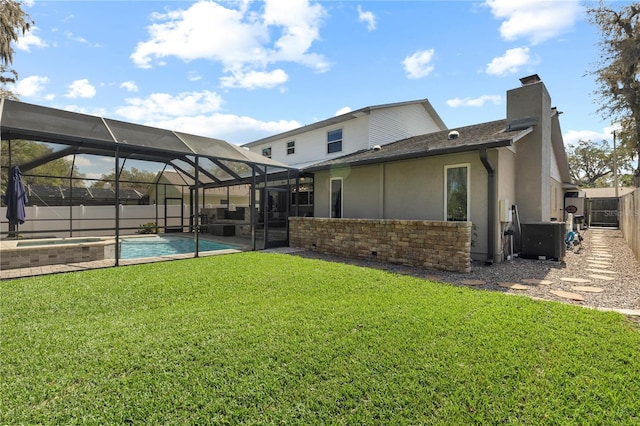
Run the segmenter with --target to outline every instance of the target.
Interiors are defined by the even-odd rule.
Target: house
[[[507,91],[506,119],[451,129],[436,129],[379,146],[360,146],[358,151],[327,160],[302,168],[303,172],[314,174],[314,216],[320,218],[351,218],[462,221],[473,222],[471,258],[492,262],[504,259],[510,245],[505,231],[514,223],[560,222],[564,220],[564,192],[575,187],[571,181],[559,120],[560,112],[552,106],[550,96],[544,84],[536,74],[522,79],[520,87]],[[297,140],[305,140],[301,134],[297,134]]]
[[[37,184],[28,184],[26,187],[29,201],[27,205],[47,206],[112,205],[115,203],[115,190],[108,188],[94,188],[57,186]],[[130,204],[134,205],[147,204],[147,201],[144,195],[135,189],[131,188],[121,188],[119,193],[120,199],[120,204]]]
[[[409,137],[446,129],[445,125],[427,99],[366,107],[327,119],[289,131],[248,143],[242,146],[254,152],[296,168],[302,168],[322,161],[336,158],[359,151],[381,146]]]
[[[157,174],[152,184],[150,184],[147,193],[150,203],[167,204],[178,204],[189,203],[194,182],[193,178],[177,171],[165,169]],[[225,207],[233,205],[248,205],[249,201],[250,185],[246,184],[221,187],[201,188],[199,199],[200,208],[212,208]],[[210,179],[202,178],[203,183],[210,183]]]

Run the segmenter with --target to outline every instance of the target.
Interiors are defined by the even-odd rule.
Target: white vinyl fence
[[[116,224],[115,218],[116,214],[115,206],[57,206],[51,207],[31,206],[26,208],[26,222],[18,227],[18,233],[24,238],[71,237],[94,236],[114,236]],[[120,235],[137,234],[140,225],[152,222],[156,222],[159,227],[165,227],[165,205],[119,205],[120,224]],[[189,225],[189,205],[168,205],[166,214],[170,219],[168,225],[173,227]],[[0,212],[0,230],[4,239],[9,229],[6,217],[6,207],[1,207]],[[182,215],[182,224],[180,219]]]

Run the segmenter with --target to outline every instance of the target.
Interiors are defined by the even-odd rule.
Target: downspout
[[[496,213],[496,206],[495,169],[488,159],[487,150],[486,148],[479,150],[480,159],[488,174],[488,221],[487,225],[488,239],[488,253],[486,263],[489,264],[493,264],[495,260],[495,235]]]
[[[195,197],[195,208],[192,210],[194,214],[194,242],[195,246],[194,251],[194,257],[199,257],[199,236],[200,226],[199,189],[199,156],[195,155],[195,171],[194,175],[195,187],[194,193]]]

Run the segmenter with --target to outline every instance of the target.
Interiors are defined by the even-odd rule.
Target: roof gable
[[[360,109],[326,119],[288,131],[247,143],[242,145],[244,147],[251,147],[271,142],[285,138],[291,138],[297,135],[318,129],[343,123],[363,116],[370,115],[372,110],[378,110],[416,104],[421,104],[438,127],[445,130],[447,127],[444,123],[427,98],[419,100],[391,103],[365,107]]]

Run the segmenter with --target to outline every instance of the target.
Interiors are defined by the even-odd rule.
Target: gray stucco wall
[[[417,220],[444,220],[444,165],[470,164],[470,221],[476,225],[472,239],[475,243],[470,252],[474,258],[485,260],[487,253],[487,199],[488,195],[487,180],[487,172],[480,160],[478,152],[458,154],[392,162],[381,164],[317,172],[314,179],[315,193],[315,217],[329,217],[329,182],[332,177],[343,177],[343,218],[350,218]],[[497,152],[491,152],[490,158],[496,168],[498,160]]]
[[[517,151],[516,164],[516,200],[522,222],[550,221],[550,197],[551,185],[550,181],[551,163],[551,99],[543,83],[537,82],[507,91],[507,121],[522,119],[529,117],[535,118],[537,122],[531,133],[515,143]]]

